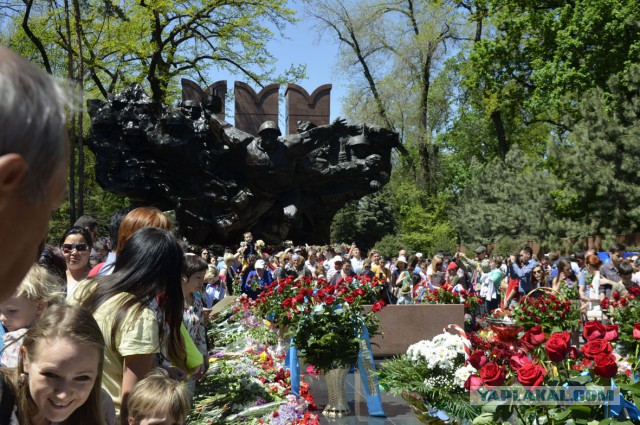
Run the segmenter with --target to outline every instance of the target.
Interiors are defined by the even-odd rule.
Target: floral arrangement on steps
[[[611,424],[640,422],[640,412],[634,405],[640,398],[640,383],[635,382],[634,372],[637,368],[637,356],[623,357],[614,350],[620,333],[617,324],[606,327],[595,322],[585,327],[583,338],[588,342],[579,349],[570,345],[570,334],[566,331],[545,335],[542,326],[536,326],[528,330],[513,344],[507,344],[502,341],[484,338],[481,333],[452,335],[444,333],[428,341],[422,341],[410,347],[406,354],[382,363],[379,382],[390,392],[402,395],[412,406],[422,423],[435,423],[444,421],[480,424],[501,424],[507,421],[524,425],[551,424]],[[526,394],[537,394],[543,390],[550,394],[554,391],[569,393],[576,387],[595,394],[603,393],[604,389],[617,387],[620,392],[620,401],[586,403],[583,398],[572,404],[563,404],[557,399],[546,400],[548,404],[539,403]],[[518,403],[514,399],[484,398],[489,394],[500,395],[499,389],[507,389],[509,394],[518,394]]]
[[[286,337],[291,340],[296,349],[296,354],[329,377],[341,377],[341,382],[334,382],[337,378],[328,379],[329,398],[335,400],[327,406],[324,413],[333,416],[341,416],[349,413],[344,393],[345,375],[337,370],[350,368],[356,364],[365,336],[378,334],[379,320],[375,313],[384,306],[384,302],[379,300],[382,287],[378,279],[359,276],[339,279],[334,285],[329,285],[323,278],[316,281],[310,278],[288,278],[275,281],[264,290],[255,301],[245,304],[254,315],[266,319],[278,330],[286,329]],[[364,305],[373,305],[373,310],[365,312]]]
[[[275,328],[286,329],[286,336],[292,339],[302,358],[317,369],[322,371],[351,366],[356,362],[359,349],[360,331],[363,325],[367,327],[369,334],[373,336],[378,332],[379,321],[375,313],[384,306],[384,302],[377,299],[382,287],[377,279],[347,277],[339,280],[335,285],[329,285],[322,279],[316,282],[310,278],[295,279],[289,278],[277,280],[264,290],[250,307],[253,314],[270,321]],[[373,311],[365,313],[363,306],[367,304],[374,304]]]
[[[194,407],[186,422],[190,424],[246,424],[250,425],[263,424],[300,424],[315,425],[319,424],[318,416],[310,411],[316,407],[303,376],[300,388],[300,399],[291,394],[290,373],[284,368],[284,359],[275,353],[275,338],[272,330],[259,319],[244,311],[240,305],[236,305],[219,315],[217,319],[209,325],[208,333],[215,346],[210,357],[210,368],[202,382],[198,383],[194,400]]]
[[[482,300],[479,296],[469,293],[465,290],[455,291],[453,287],[449,285],[446,285],[432,289],[426,290],[421,294],[420,301],[421,304],[464,304],[465,314],[474,315],[479,313],[482,304]]]
[[[475,418],[476,412],[469,402],[469,396],[465,388],[465,382],[477,370],[465,362],[465,341],[461,336],[448,333],[443,333],[430,340],[424,340],[410,346],[405,355],[382,362],[380,374],[380,383],[382,387],[393,394],[400,395],[409,403],[420,421],[427,424],[435,419],[447,420],[451,418],[470,419]]]

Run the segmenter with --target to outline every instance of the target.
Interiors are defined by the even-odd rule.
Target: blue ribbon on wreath
[[[382,404],[380,390],[378,381],[375,375],[376,370],[371,348],[370,337],[368,330],[362,319],[359,319],[360,325],[360,330],[355,330],[356,335],[360,338],[360,347],[357,362],[366,399],[369,415],[373,417],[386,417]],[[291,389],[291,393],[299,398],[300,390],[300,373],[298,356],[296,347],[293,338],[290,339],[290,345],[285,358],[285,367],[290,370]],[[340,304],[333,307],[340,308]]]
[[[362,319],[359,319],[361,327],[359,334],[360,340],[360,348],[357,362],[360,375],[365,394],[369,415],[375,417],[387,417],[383,408],[378,380],[375,374],[376,370],[371,348],[370,338],[368,330]]]
[[[289,369],[290,373],[291,389],[291,393],[295,396],[299,398],[300,396],[300,373],[299,362],[297,352],[297,347],[295,346],[293,338],[291,338],[290,345],[285,358],[285,368]]]
[[[612,404],[605,403],[605,418],[613,417],[614,418],[624,418],[623,414],[625,410],[630,420],[638,422],[640,419],[640,410],[634,405],[636,404],[630,402],[623,397],[620,393],[618,398],[619,402],[615,404],[611,403]],[[615,390],[617,387],[613,378],[611,380],[611,389]]]

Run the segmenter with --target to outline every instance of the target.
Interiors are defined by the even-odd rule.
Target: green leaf
[[[556,410],[552,413],[550,413],[551,418],[555,421],[563,421],[569,417],[571,415],[572,411],[567,409],[563,409],[561,410]]]
[[[569,411],[573,412],[572,413],[572,417],[576,418],[577,419],[590,419],[593,415],[591,406],[579,405],[571,405],[573,406],[569,406]]]
[[[483,412],[473,420],[472,424],[475,425],[491,425],[496,423],[495,419],[493,414],[488,412]]]
[[[589,376],[585,376],[577,375],[579,376],[573,376],[568,379],[569,385],[575,384],[580,385],[585,385],[591,381],[591,379]]]

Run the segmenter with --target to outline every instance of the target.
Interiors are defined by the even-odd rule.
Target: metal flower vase
[[[346,397],[346,378],[351,368],[346,368],[333,369],[324,373],[328,395],[328,402],[323,412],[324,415],[328,417],[340,417],[350,415],[351,413]]]

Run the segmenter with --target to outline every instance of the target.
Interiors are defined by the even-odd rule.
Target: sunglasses
[[[78,244],[63,244],[61,248],[64,254],[65,253],[66,254],[71,252],[75,249],[78,252],[84,252],[88,250],[88,245],[84,243],[80,243]]]

